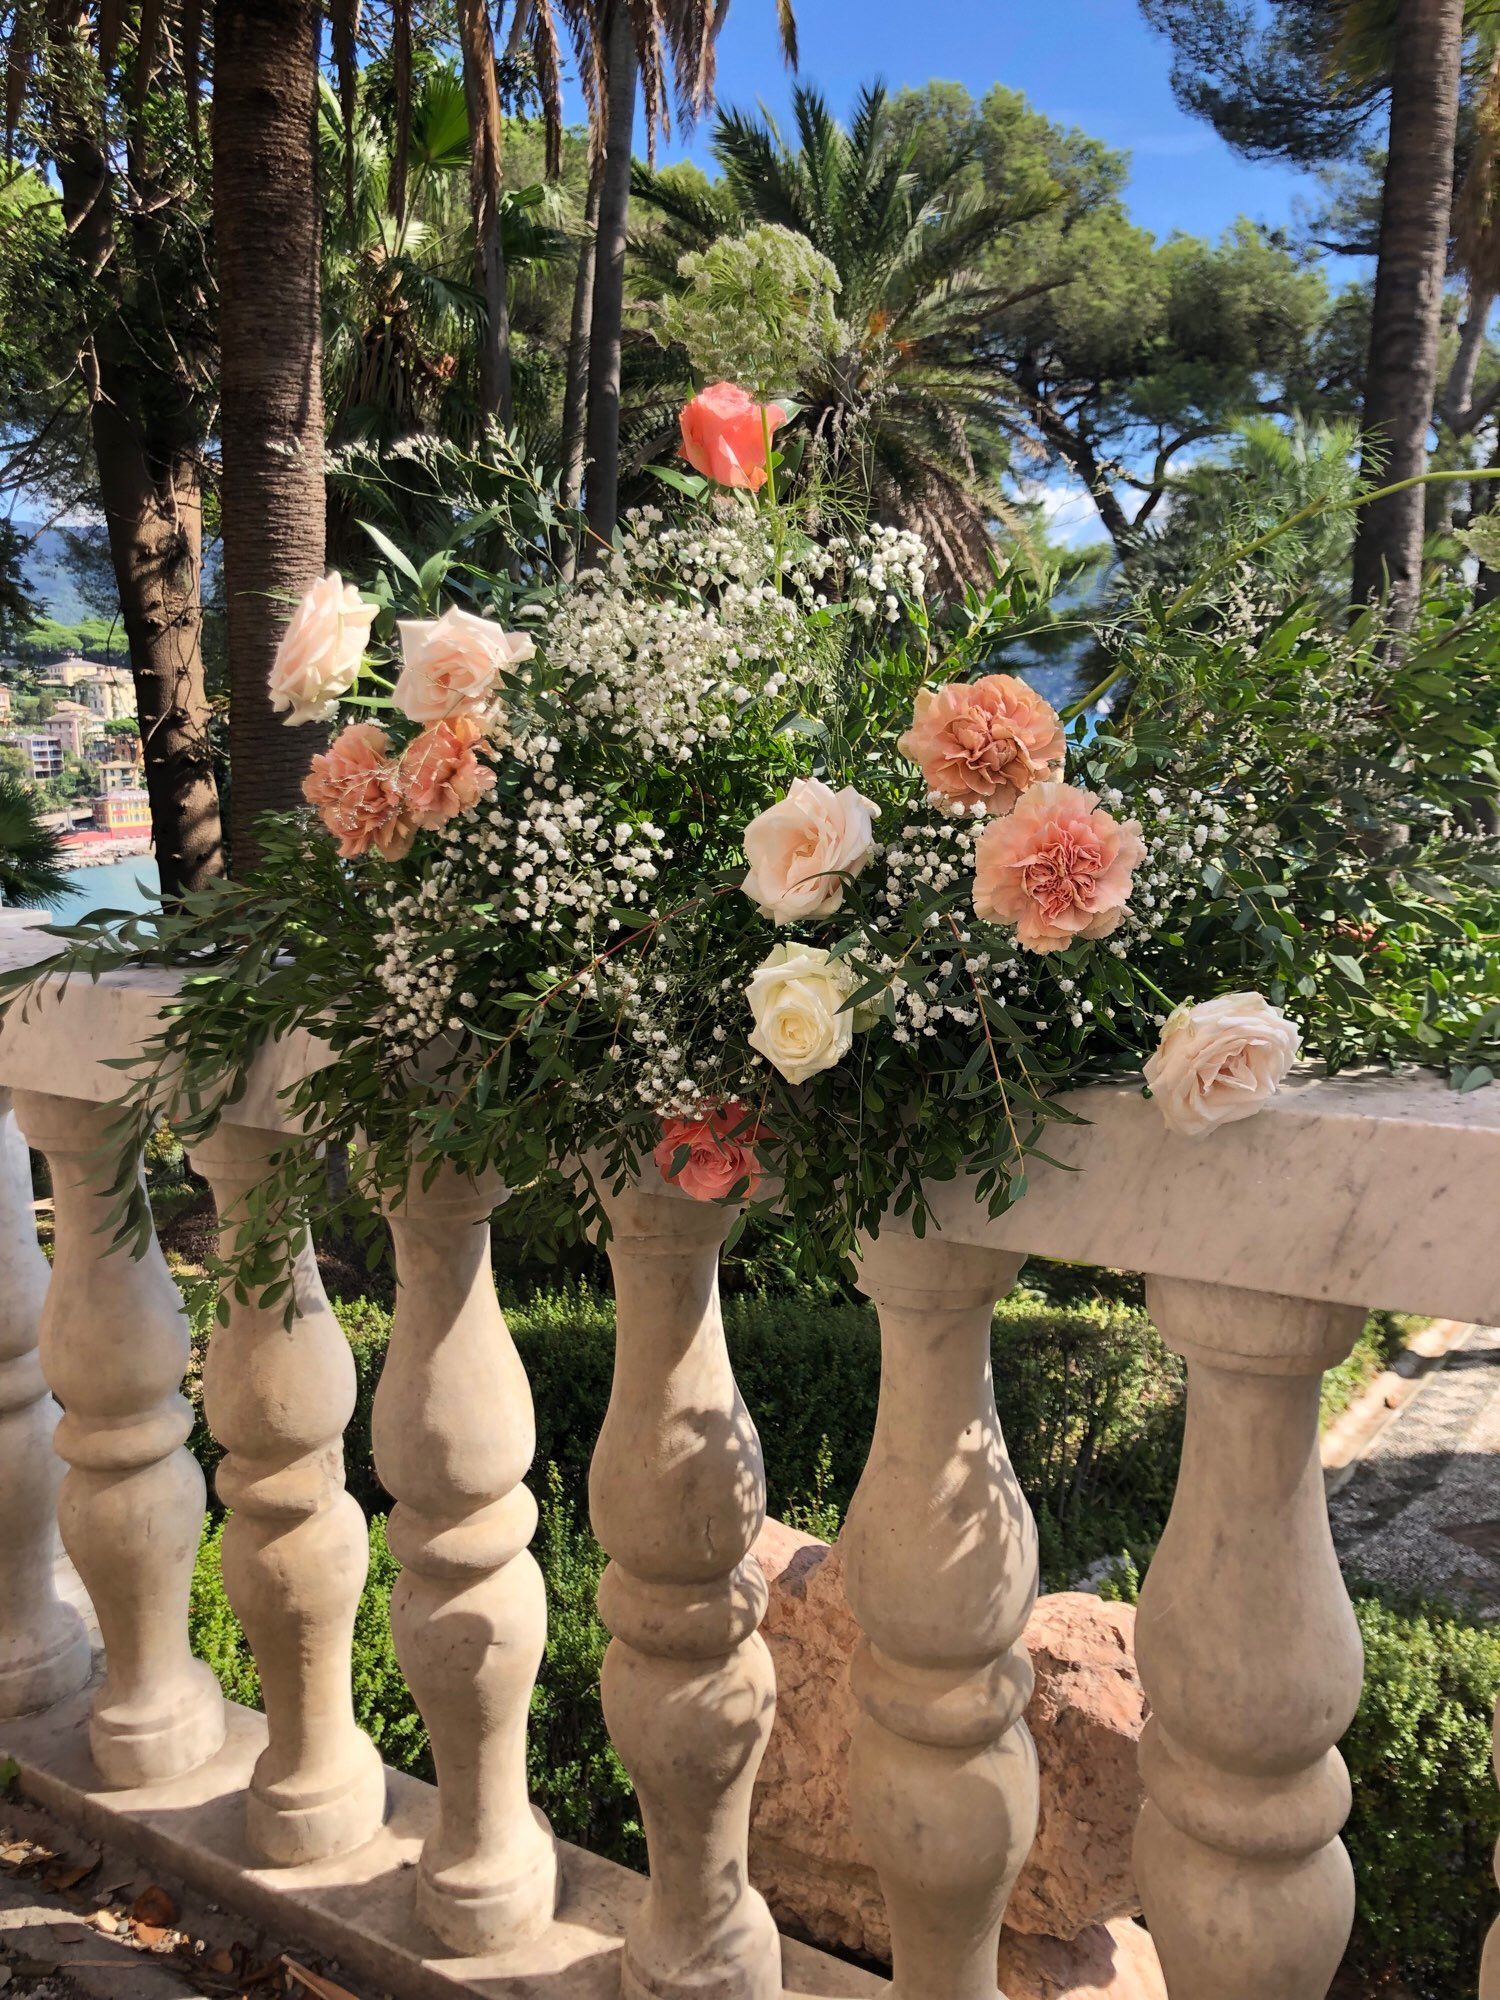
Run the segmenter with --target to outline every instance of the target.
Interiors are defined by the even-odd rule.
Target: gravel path
[[[1500,1618],[1500,1327],[1478,1328],[1381,1434],[1330,1506],[1334,1537],[1346,1572],[1403,1589],[1447,1596],[1470,1605],[1484,1619]]]

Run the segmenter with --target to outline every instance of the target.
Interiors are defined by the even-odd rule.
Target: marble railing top
[[[1082,1089],[1065,1100],[1087,1123],[1049,1126],[1044,1148],[1060,1165],[1032,1162],[1027,1195],[1006,1214],[991,1220],[965,1181],[936,1184],[928,1191],[934,1217],[952,1241],[1327,1301],[1483,1321],[1500,1318],[1500,1087],[1458,1095],[1437,1075],[1415,1072],[1299,1076],[1257,1116],[1195,1141],[1168,1133],[1157,1109],[1129,1082]],[[138,1051],[177,982],[166,972],[130,972],[47,990],[0,1027],[0,1084],[104,1102],[121,1094],[122,1076],[109,1062]],[[267,1051],[232,1116],[236,1122],[277,1130],[288,1123],[279,1095],[326,1054],[308,1038]],[[0,968],[40,962],[56,947],[13,916],[0,924]]]

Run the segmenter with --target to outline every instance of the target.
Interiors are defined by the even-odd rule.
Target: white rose
[[[743,847],[750,866],[742,884],[743,892],[769,917],[780,924],[825,916],[837,910],[843,902],[846,875],[856,874],[871,860],[875,846],[873,824],[879,809],[850,786],[836,792],[817,778],[796,778],[784,799],[758,815],[745,829]]]
[[[399,621],[403,665],[394,690],[395,704],[408,719],[424,725],[462,714],[484,716],[494,708],[497,683],[504,669],[532,658],[534,642],[525,634],[505,632],[497,623],[453,607],[436,620]]]
[[[353,584],[345,584],[338,572],[332,572],[310,587],[296,607],[279,644],[268,682],[272,710],[285,714],[289,725],[332,718],[339,699],[354,686],[378,607],[365,602]]]
[[[1254,992],[1229,994],[1174,1012],[1163,1029],[1158,1049],[1144,1064],[1144,1074],[1169,1129],[1189,1137],[1200,1137],[1221,1125],[1254,1115],[1277,1089],[1299,1055],[1300,1029],[1260,995]]]
[[[800,944],[777,945],[751,977],[746,995],[755,1023],[749,1044],[765,1056],[789,1083],[798,1084],[839,1062],[852,1046],[855,1022],[846,1004],[852,988],[849,970],[824,949]]]

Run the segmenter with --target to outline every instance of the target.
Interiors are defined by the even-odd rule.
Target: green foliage
[[[558,1836],[641,1869],[645,1864],[645,1842],[633,1788],[605,1729],[599,1693],[601,1672],[608,1636],[596,1612],[596,1594],[606,1559],[590,1533],[579,1525],[557,1465],[547,1464],[535,1548],[548,1588],[548,1638],[544,1664],[532,1706],[528,1761],[531,1795],[546,1811]]]
[[[1367,1675],[1359,1713],[1342,1747],[1353,1782],[1353,1812],[1345,1830],[1359,1889],[1352,1957],[1374,1983],[1397,1975],[1420,2000],[1472,2000],[1483,1943],[1494,1908],[1493,1856],[1500,1829],[1500,1801],[1491,1760],[1491,1721],[1500,1683],[1500,1628],[1476,1625],[1446,1606],[1359,1594],[1355,1606],[1365,1646]]]
[[[40,803],[28,784],[9,770],[0,770],[0,904],[21,908],[45,906],[58,900],[67,890],[59,835],[40,823]]]
[[[701,252],[684,252],[677,269],[685,289],[664,299],[655,329],[659,339],[682,346],[698,376],[706,381],[729,381],[767,398],[825,365],[838,346],[837,299],[842,284],[836,269],[806,238],[773,223],[754,226],[739,237],[720,239]]]
[[[1136,1305],[1090,1300],[1061,1305],[1023,1289],[996,1308],[993,1355],[998,1404],[1017,1472],[1039,1518],[1045,1573],[1060,1588],[1100,1556],[1159,1531],[1170,1503],[1181,1425],[1181,1370]],[[726,1337],[740,1390],[761,1432],[771,1511],[805,1530],[832,1540],[860,1477],[873,1433],[879,1385],[879,1332],[872,1308],[813,1293],[746,1293],[723,1300]],[[558,1286],[506,1306],[506,1319],[531,1383],[538,1435],[536,1462],[556,1476],[559,1505],[582,1507],[590,1458],[608,1402],[613,1369],[614,1320],[612,1300],[583,1284]],[[353,1349],[359,1386],[356,1412],[346,1435],[347,1484],[369,1514],[390,1504],[373,1471],[369,1411],[389,1337],[390,1314],[371,1299],[356,1299],[333,1307]],[[210,1471],[220,1455],[200,1424],[192,1447]]]

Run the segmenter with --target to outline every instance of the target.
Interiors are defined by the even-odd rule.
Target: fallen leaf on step
[[[282,1962],[286,1970],[301,1984],[309,2000],[358,2000],[358,1996],[343,1986],[302,1966],[288,1956],[284,1956]]]
[[[129,1916],[135,1923],[164,1929],[174,1924],[179,1913],[177,1904],[169,1892],[160,1886],[153,1884],[143,1891],[130,1906]]]
[[[49,1889],[64,1891],[73,1889],[93,1875],[100,1865],[100,1857],[96,1856],[91,1859],[73,1863],[60,1861],[48,1867],[43,1876],[44,1883]]]

